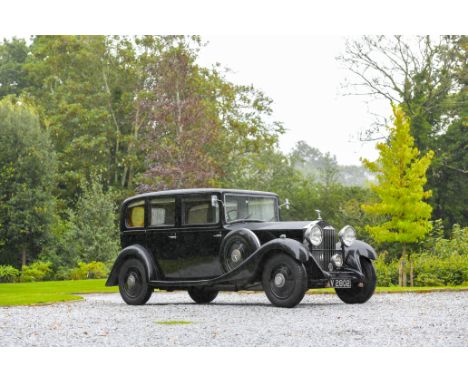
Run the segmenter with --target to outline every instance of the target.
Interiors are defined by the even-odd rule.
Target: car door
[[[179,250],[179,245],[177,227],[178,222],[176,210],[176,196],[159,196],[148,199],[148,222],[146,232],[146,240],[148,247],[152,253],[155,261],[165,278],[170,279],[177,278],[180,265],[178,256]]]
[[[179,244],[178,253],[180,261],[180,265],[178,277],[184,279],[212,278],[221,275],[223,271],[219,257],[219,250],[222,239],[222,229],[219,204],[213,206],[211,200],[211,194],[197,194],[195,195],[182,195],[180,208],[181,214],[181,225],[177,235]]]

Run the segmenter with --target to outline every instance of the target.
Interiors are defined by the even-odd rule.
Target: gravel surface
[[[220,293],[214,302],[208,305],[195,305],[186,292],[155,293],[146,306],[126,306],[118,294],[84,295],[86,300],[42,306],[0,308],[0,346],[468,346],[468,326],[467,322],[468,292],[387,294],[374,295],[370,301],[362,305],[345,305],[334,295],[307,295],[299,306],[293,309],[274,308],[268,301],[263,293]],[[187,324],[163,325],[158,321],[190,321]]]

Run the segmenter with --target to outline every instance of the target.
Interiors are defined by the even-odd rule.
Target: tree
[[[55,154],[47,132],[40,128],[38,116],[32,108],[12,98],[6,98],[0,101],[0,235],[2,242],[0,248],[0,263],[9,264],[17,266],[24,265],[30,260],[36,258],[47,241],[50,235],[50,225],[53,213],[54,203],[52,192],[55,186],[54,179],[56,172],[56,161]]]
[[[140,43],[147,49],[146,56],[141,57],[146,64],[145,72],[147,75],[144,95],[140,100],[142,113],[145,117],[142,144],[148,169],[141,181],[140,190],[157,190],[171,188],[211,186],[222,186],[239,180],[239,172],[253,163],[249,161],[266,146],[274,146],[283,130],[278,123],[266,123],[267,117],[271,115],[271,100],[251,86],[237,86],[227,81],[216,67],[211,69],[203,68],[195,64],[200,42],[198,38],[186,39],[179,36],[169,36],[161,40],[147,35]]]
[[[435,196],[429,201],[433,207],[433,219],[443,218],[447,231],[456,222],[466,226],[468,219],[465,210],[467,195],[463,186],[460,193],[449,191],[456,189],[462,183],[467,182],[466,161],[461,153],[466,152],[466,144],[463,142],[464,121],[468,108],[468,99],[466,95],[467,51],[466,36],[445,36],[439,37],[421,36],[413,37],[391,36],[365,36],[359,39],[347,41],[345,53],[339,59],[352,74],[350,82],[346,86],[350,94],[371,97],[379,97],[400,105],[411,121],[411,133],[414,138],[416,146],[423,154],[432,149],[437,154],[427,174],[428,184]],[[380,129],[384,124],[377,122],[373,129],[369,129],[365,135],[364,140],[385,139],[387,134]]]
[[[455,40],[455,59],[457,63],[454,77],[459,86],[458,91],[450,95],[449,104],[453,118],[445,133],[437,137],[436,157],[433,163],[429,179],[433,185],[434,191],[433,199],[434,211],[434,219],[443,219],[445,227],[451,227],[457,223],[464,225],[468,224],[468,189],[465,185],[468,181],[468,63],[468,36],[461,36]]]
[[[105,193],[99,180],[95,179],[89,184],[82,184],[83,192],[77,203],[75,210],[69,210],[70,231],[66,233],[74,250],[68,256],[74,260],[75,264],[79,261],[88,263],[94,261],[110,263],[114,260],[118,253],[119,248],[118,235],[118,228],[116,224],[116,219],[115,206],[110,193]]]
[[[26,40],[13,38],[11,41],[4,39],[2,44],[0,44],[0,99],[7,95],[19,95],[24,88],[28,85],[27,75],[24,69],[24,64],[28,56],[29,49],[25,41]]]
[[[362,205],[364,211],[371,215],[381,216],[384,220],[380,225],[365,227],[377,242],[397,242],[403,245],[403,260],[407,257],[406,248],[407,244],[416,242],[424,237],[431,229],[431,206],[423,201],[431,196],[431,192],[423,189],[427,181],[426,172],[431,162],[433,155],[432,151],[427,152],[424,156],[420,157],[419,151],[414,145],[414,140],[410,133],[410,123],[401,106],[393,106],[394,118],[394,126],[390,128],[389,142],[376,144],[380,154],[378,160],[373,162],[363,159],[363,165],[376,175],[378,183],[372,185],[371,189],[378,195],[378,202]]]

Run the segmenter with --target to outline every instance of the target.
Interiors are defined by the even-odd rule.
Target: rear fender
[[[157,268],[153,258],[150,252],[144,247],[140,245],[136,244],[127,247],[122,250],[115,261],[111,271],[105,285],[108,286],[113,286],[118,285],[118,276],[121,265],[129,258],[135,258],[141,261],[145,267],[148,279],[145,281],[155,280],[159,279],[160,275]]]

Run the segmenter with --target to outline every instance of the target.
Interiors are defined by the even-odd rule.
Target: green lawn
[[[105,279],[100,280],[59,281],[3,284],[0,284],[0,306],[31,305],[35,305],[83,299],[75,294],[119,292],[117,287],[105,287]],[[403,293],[410,292],[423,293],[445,291],[468,291],[468,286],[435,287],[408,287],[404,288],[398,287],[378,287],[376,293]],[[328,294],[335,293],[333,289],[328,288],[326,289],[319,289],[309,290],[307,294]]]
[[[434,292],[457,291],[468,291],[468,286],[464,285],[459,286],[449,286],[427,287],[400,287],[396,286],[388,287],[376,287],[376,293],[427,293]],[[306,292],[309,294],[331,294],[335,293],[334,289],[330,288],[325,288],[321,289],[313,289]]]
[[[75,300],[79,300],[83,298],[74,294],[117,292],[117,287],[105,287],[105,279],[99,280],[56,281],[4,284],[0,284],[0,306],[28,305],[43,304]]]

